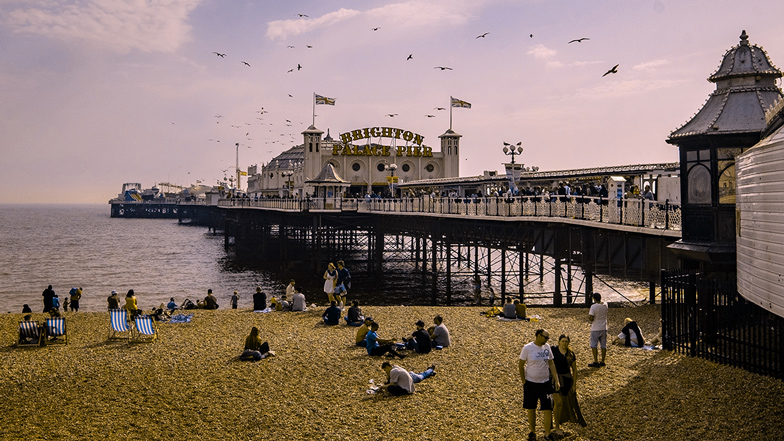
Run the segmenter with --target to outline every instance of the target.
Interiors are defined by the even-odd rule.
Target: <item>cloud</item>
[[[640,70],[650,70],[666,65],[670,63],[670,61],[665,59],[654,60],[646,63],[643,63],[633,66],[633,69]]]
[[[190,27],[187,23],[187,17],[198,5],[201,0],[162,0],[154,2],[133,2],[125,0],[89,0],[73,3],[55,0],[28,0],[24,5],[8,12],[2,22],[16,34],[34,34],[69,42],[76,41],[110,49],[123,53],[133,50],[148,52],[173,52],[190,38]]]
[[[284,39],[322,28],[328,27],[355,17],[366,17],[373,22],[374,27],[381,24],[399,27],[414,27],[443,25],[454,26],[464,24],[471,18],[473,11],[497,0],[475,1],[444,0],[436,1],[412,0],[404,2],[394,3],[365,11],[342,8],[319,17],[272,21],[268,23],[266,35],[268,39]]]
[[[538,44],[530,49],[526,54],[531,55],[538,59],[548,60],[552,58],[557,55],[557,51],[548,48],[542,44]]]
[[[361,12],[356,10],[342,8],[337,11],[329,13],[317,18],[303,18],[288,20],[278,20],[269,22],[266,34],[267,38],[272,39],[284,39],[288,37],[297,35],[320,28],[330,26],[361,14]]]

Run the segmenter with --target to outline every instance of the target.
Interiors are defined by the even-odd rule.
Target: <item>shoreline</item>
[[[548,329],[552,335],[570,334],[578,365],[578,398],[589,427],[564,424],[570,440],[643,439],[776,439],[784,427],[780,418],[766,419],[765,424],[748,424],[763,415],[782,415],[784,406],[778,398],[784,393],[784,382],[730,367],[666,352],[609,346],[606,369],[589,368],[587,309],[536,307],[539,322],[506,322],[478,315],[488,307],[363,306],[363,312],[381,324],[380,337],[398,339],[414,330],[414,322],[420,318],[430,325],[433,315],[442,314],[452,336],[453,347],[427,354],[407,356],[403,361],[371,356],[353,344],[356,328],[320,325],[322,306],[304,313],[276,312],[265,314],[242,310],[194,310],[191,324],[157,323],[160,338],[154,343],[107,342],[109,312],[66,313],[69,344],[36,348],[12,348],[21,314],[0,314],[0,362],[3,368],[0,409],[9,418],[0,428],[0,439],[36,439],[106,437],[110,439],[161,439],[175,437],[186,439],[523,439],[527,433],[517,361],[520,350],[538,328]],[[401,397],[366,394],[369,379],[383,382],[382,362],[388,360],[415,372],[435,363],[437,375],[417,385],[415,395]],[[658,304],[632,308],[609,308],[610,335],[618,333],[626,315],[636,319],[646,337],[653,337],[661,313]],[[251,326],[257,326],[277,355],[255,363],[236,361]],[[539,440],[543,437],[540,423],[536,424]],[[34,321],[46,314],[33,312]]]

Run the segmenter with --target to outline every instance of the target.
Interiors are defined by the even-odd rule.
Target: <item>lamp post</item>
[[[286,185],[287,193],[288,197],[291,197],[291,183],[292,185],[291,176],[295,173],[291,170],[286,170],[282,172],[281,173],[281,177],[282,176],[287,180],[285,181]]]
[[[523,150],[521,146],[522,142],[519,142],[515,145],[504,142],[503,152],[507,155],[511,155],[512,157],[511,164],[515,164],[515,155],[519,155],[522,154]]]
[[[392,197],[395,197],[395,191],[394,186],[395,178],[394,174],[397,169],[397,164],[391,163],[393,164],[389,164],[385,165],[385,169],[389,171],[390,171],[389,183],[390,191]]]

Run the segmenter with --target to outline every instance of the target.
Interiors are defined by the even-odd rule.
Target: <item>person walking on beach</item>
[[[114,309],[120,309],[120,299],[116,290],[112,290],[110,295],[107,299],[108,306],[108,310],[110,311]]]
[[[328,301],[332,301],[336,299],[334,297],[336,284],[337,276],[337,271],[334,264],[330,262],[323,276],[325,280],[323,288],[328,297]]]
[[[336,294],[336,300],[341,307],[344,303],[346,297],[351,287],[351,275],[349,271],[345,266],[344,261],[341,260],[337,262],[337,269],[338,277],[337,275],[336,285],[339,290],[340,294]],[[342,294],[343,298],[340,297]]]
[[[527,412],[529,433],[528,441],[536,441],[536,413],[537,403],[540,403],[540,408],[543,413],[543,423],[546,440],[554,440],[551,435],[552,413],[553,406],[552,394],[558,391],[560,387],[551,349],[547,342],[549,338],[549,332],[544,329],[536,329],[535,334],[535,340],[525,345],[520,354],[518,362],[519,375],[524,384],[523,395],[523,407]]]
[[[582,415],[577,401],[576,392],[577,371],[576,356],[569,346],[570,342],[570,337],[562,334],[559,337],[557,345],[552,345],[553,360],[558,376],[560,387],[558,393],[553,394],[554,401],[553,412],[554,427],[552,432],[559,436],[563,436],[564,434],[559,425],[564,422],[570,422],[577,423],[584,427],[587,425]]]
[[[589,321],[591,322],[590,347],[592,352],[593,362],[587,366],[596,368],[605,366],[608,322],[607,324],[608,306],[601,302],[601,293],[594,292],[592,296],[594,302],[589,309]],[[598,361],[598,346],[601,346],[601,362]]]
[[[238,293],[235,289],[231,298],[231,308],[236,310],[237,308],[238,301],[239,297]]]
[[[43,312],[48,312],[52,307],[52,299],[56,296],[55,292],[52,288],[52,285],[48,285],[48,287],[44,290],[42,294],[44,303]]]
[[[70,307],[72,312],[78,312],[79,308],[79,302],[83,292],[81,287],[77,288],[72,288],[70,293]]]

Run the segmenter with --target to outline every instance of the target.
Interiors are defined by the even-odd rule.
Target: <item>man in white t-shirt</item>
[[[434,316],[434,323],[436,326],[429,329],[429,333],[431,338],[431,343],[432,347],[449,347],[451,344],[451,339],[450,334],[447,328],[443,323],[443,319],[441,315]]]
[[[590,345],[594,361],[587,366],[591,367],[601,367],[605,366],[608,323],[607,325],[608,306],[601,302],[601,294],[593,292],[593,303],[589,311],[589,320],[591,324]],[[598,346],[601,346],[601,362],[598,361]]]
[[[525,345],[520,354],[518,363],[520,378],[524,383],[523,406],[527,411],[529,432],[528,441],[536,441],[535,427],[537,402],[541,403],[540,408],[543,412],[543,422],[546,440],[551,440],[551,432],[553,402],[552,394],[560,388],[557,372],[553,360],[552,348],[546,343],[549,339],[549,332],[543,329],[537,329],[535,333],[535,340]]]
[[[388,362],[383,362],[381,368],[387,373],[388,379],[387,384],[380,386],[382,390],[386,390],[391,394],[396,396],[413,394],[415,390],[414,384],[422,381],[434,375],[435,365],[430,366],[428,369],[421,373],[410,372],[397,365],[392,365]]]
[[[304,295],[299,287],[295,287],[293,296],[292,297],[292,311],[306,311],[306,300]]]

